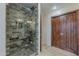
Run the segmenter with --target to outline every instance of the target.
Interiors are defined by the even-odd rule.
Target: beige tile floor
[[[41,53],[40,52],[39,56],[76,56],[76,54],[74,54],[65,50],[60,49],[55,47],[51,47],[43,46]]]

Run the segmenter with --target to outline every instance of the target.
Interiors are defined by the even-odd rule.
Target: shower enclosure
[[[24,56],[37,55],[38,53],[38,42],[37,44],[38,40],[38,4],[34,3],[22,3],[24,4],[20,3],[9,3],[11,4],[7,4],[6,7],[6,55],[9,56]]]

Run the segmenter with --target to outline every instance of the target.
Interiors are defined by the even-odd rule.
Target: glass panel
[[[21,56],[26,55],[24,56],[37,55],[38,54],[37,49],[38,45],[37,41],[38,43],[38,37],[37,39],[38,32],[37,28],[38,26],[38,22],[37,24],[38,20],[37,21],[38,17],[38,4],[34,3],[29,3],[31,4],[27,3],[26,4],[18,3],[10,3],[12,4],[7,4],[6,9],[6,55],[11,56]]]

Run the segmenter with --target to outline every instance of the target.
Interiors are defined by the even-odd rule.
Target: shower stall
[[[10,3],[6,5],[6,55],[9,56],[24,56],[37,55],[38,53],[38,4],[36,3]]]

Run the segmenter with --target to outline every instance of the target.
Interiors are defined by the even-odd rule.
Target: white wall
[[[47,46],[51,46],[51,17],[54,16],[58,15],[71,11],[79,9],[79,4],[74,4],[71,6],[69,6],[65,8],[65,7],[61,9],[53,11],[49,11],[43,18],[42,21],[43,19],[44,25],[43,23],[44,30],[43,28],[44,33],[43,37],[45,38],[43,38],[45,41]]]
[[[6,33],[5,30],[6,32],[5,25],[5,13],[6,15],[5,10],[5,4],[1,4],[0,2],[0,56],[4,56],[5,54],[6,49],[5,51],[6,47],[5,49],[6,46],[5,45],[6,40],[5,39],[6,34],[4,33]]]

